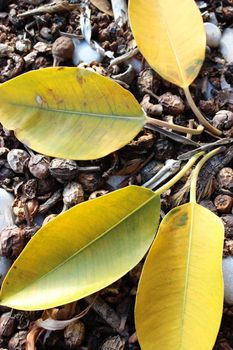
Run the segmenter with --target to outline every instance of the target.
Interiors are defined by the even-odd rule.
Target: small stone
[[[205,32],[206,30],[206,35],[207,45],[211,48],[216,48],[219,46],[221,38],[221,32],[219,28],[214,24],[212,23],[206,22],[205,24],[204,22]]]
[[[17,40],[15,46],[16,50],[22,53],[28,53],[31,49],[31,41],[29,39],[25,39],[23,40]]]
[[[224,225],[225,233],[225,237],[229,238],[233,238],[233,215],[231,214],[224,214],[226,215],[222,215],[221,219],[222,219]]]
[[[220,45],[220,50],[222,55],[225,60],[229,63],[233,62],[233,28],[229,28],[225,29],[221,38]]]
[[[73,39],[74,49],[72,60],[74,65],[76,66],[80,63],[83,62],[87,64],[89,64],[95,61],[96,62],[101,62],[103,58],[103,57],[99,52],[88,43],[84,40],[81,40],[81,41],[75,38]]]
[[[224,298],[227,303],[231,305],[233,304],[233,257],[231,256],[227,256],[229,257],[224,258],[222,264],[223,275],[224,283]]]

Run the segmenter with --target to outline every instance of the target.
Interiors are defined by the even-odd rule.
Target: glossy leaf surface
[[[150,190],[134,186],[130,186],[124,189],[116,191],[105,196],[79,204],[54,219],[38,231],[12,266],[3,284],[1,295],[1,303],[17,309],[28,310],[46,309],[82,298],[107,286],[118,279],[136,265],[142,258],[150,246],[155,235],[160,213],[160,199]]]
[[[217,335],[221,320],[223,303],[222,254],[224,228],[221,220],[207,209],[193,203],[189,203],[174,209],[166,215],[161,224],[156,238],[147,257],[140,281],[136,304],[136,328],[142,350],[166,349],[181,350],[212,350]]]
[[[137,43],[140,50],[152,68],[160,74],[165,79],[181,87],[188,87],[196,77],[201,67],[205,54],[206,36],[200,11],[196,5],[194,0],[181,0],[177,1],[171,0],[129,0],[129,11],[131,27]]]
[[[30,72],[19,76],[5,83],[0,86],[0,121],[8,130],[15,130],[17,138],[34,150],[50,156],[73,159],[95,159],[106,155],[122,147],[134,138],[144,125],[144,112],[132,94],[110,79],[84,69],[60,67],[56,68],[48,68]]]

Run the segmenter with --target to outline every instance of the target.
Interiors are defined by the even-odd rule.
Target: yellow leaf
[[[221,264],[222,260],[222,251],[224,232],[222,220],[208,210],[195,203],[189,203],[174,209],[166,215],[162,222],[157,235],[146,260],[140,281],[136,304],[136,328],[142,350],[152,350],[156,349],[163,350],[212,350],[220,325],[223,302],[223,285]]]
[[[171,0],[129,0],[129,14],[132,30],[139,48],[142,53],[150,65],[155,70],[165,79],[183,88],[189,86],[196,77],[201,67],[205,54],[206,38],[202,18],[198,8],[193,0],[181,0],[177,1]]]
[[[150,190],[134,186],[126,188],[78,205],[58,216],[38,231],[12,266],[3,283],[0,299],[1,304],[24,310],[32,310],[45,309],[71,302],[93,293],[109,285],[134,267],[142,258],[150,246],[155,235],[160,213],[160,199]]]
[[[0,121],[8,130],[15,130],[17,138],[34,150],[50,156],[73,159],[95,159],[106,155],[122,147],[134,138],[141,129],[145,121],[144,112],[132,94],[110,79],[84,69],[61,68],[48,68],[27,73],[0,85]]]

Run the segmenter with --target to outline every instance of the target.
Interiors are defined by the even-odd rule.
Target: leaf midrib
[[[135,121],[141,120],[139,119],[145,120],[145,116],[143,114],[138,116],[134,115],[130,116],[131,115],[122,115],[110,114],[112,115],[107,114],[88,112],[77,111],[61,109],[53,108],[45,108],[37,106],[24,104],[8,102],[8,104],[12,106],[30,109],[34,109],[43,111],[48,112],[59,113],[68,114],[71,116],[86,116],[96,118],[119,119],[134,121],[137,120]]]

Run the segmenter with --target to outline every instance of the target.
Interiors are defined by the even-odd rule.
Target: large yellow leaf
[[[95,159],[106,155],[122,147],[135,137],[144,124],[144,112],[132,94],[110,79],[84,69],[67,68],[48,68],[27,73],[19,76],[12,80],[0,85],[0,121],[7,129],[14,130],[18,138],[31,148],[41,153],[51,156],[74,159]]]
[[[197,75],[204,59],[205,51],[206,37],[201,15],[194,1],[195,0],[181,0],[177,1],[173,0],[129,0],[129,13],[132,30],[139,48],[142,53],[153,69],[157,71],[163,78],[179,86],[184,88],[190,85]]]
[[[223,300],[223,286],[221,266],[224,231],[222,220],[208,210],[195,203],[189,203],[174,209],[164,218],[159,229],[156,239],[151,248],[145,263],[139,286],[136,304],[136,328],[142,350],[212,350],[218,331],[221,319]]]
[[[88,201],[74,207],[54,219],[38,231],[12,266],[3,284],[1,294],[1,304],[9,306],[17,309],[28,310],[46,309],[82,298],[107,286],[118,279],[136,265],[142,258],[151,244],[155,235],[160,213],[160,199],[150,190],[134,186],[130,186],[94,200]]]

